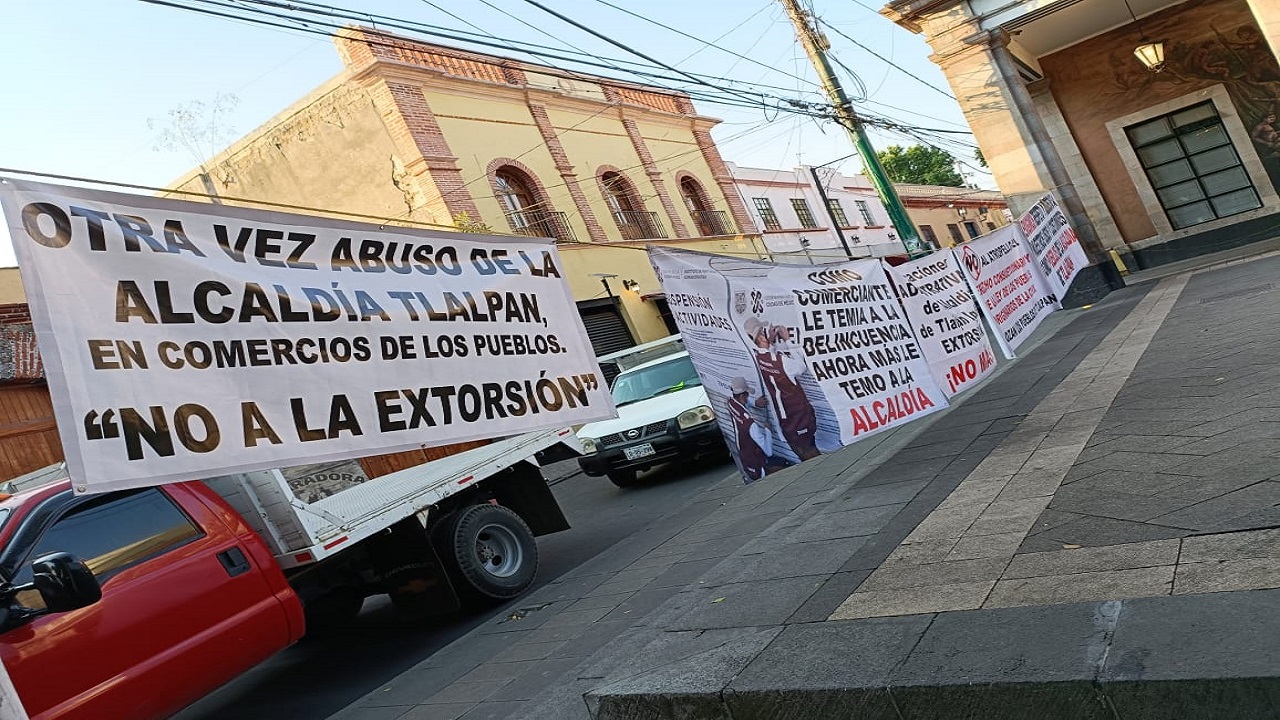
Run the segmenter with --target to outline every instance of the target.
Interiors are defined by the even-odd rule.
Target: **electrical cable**
[[[650,17],[619,6],[607,0],[594,0],[596,2],[677,34],[697,41],[703,44],[770,70],[776,72],[777,68],[772,67],[750,57],[732,50],[727,49],[715,44],[714,41],[708,41],[658,21]],[[817,87],[821,87],[812,80],[788,73],[783,73],[793,78]]]
[[[629,53],[646,60],[658,66],[686,77],[697,84],[704,85],[723,92],[725,89],[708,83],[688,73],[673,66],[669,65],[606,35],[546,6],[538,0],[523,0],[524,2],[537,8],[576,28]]]
[[[803,114],[810,113],[818,104],[762,92],[755,93],[760,99],[744,96],[742,91],[719,87],[703,81],[701,85],[718,90],[726,95],[717,95],[708,91],[663,87],[651,84],[652,87],[679,92],[716,104],[755,109],[767,107]],[[182,4],[171,0],[138,0],[141,2],[271,27],[333,37],[337,31],[345,29],[345,25],[307,19],[312,28],[298,28],[291,25]],[[497,42],[481,40],[411,27],[383,19],[383,24],[450,40],[510,50],[521,42],[497,38]],[[596,62],[591,62],[552,53],[519,50],[531,55],[623,71],[637,76],[673,80],[668,76]],[[364,29],[365,37],[363,41],[375,46],[398,50],[415,40],[401,35],[393,35],[377,29]],[[294,21],[292,16],[259,8],[247,9],[228,0],[185,0],[187,2],[243,11],[287,21]],[[598,80],[600,76],[585,76],[580,72],[563,70],[554,66],[543,65],[544,74],[571,79],[582,79],[586,77]],[[777,99],[782,104],[774,106],[764,102],[763,98]],[[262,0],[239,0],[256,5],[270,5]],[[347,12],[346,18],[353,20],[363,17]],[[744,80],[720,79],[729,82],[747,84]],[[371,35],[386,39],[381,41],[367,37]]]
[[[899,65],[893,61],[884,57],[878,53],[844,32],[834,25],[823,21],[815,16],[815,20],[858,47],[906,75],[929,88],[953,100],[957,99],[951,92],[940,88]]]

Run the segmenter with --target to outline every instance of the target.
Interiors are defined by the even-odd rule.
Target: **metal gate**
[[[620,312],[615,299],[602,299],[577,302],[578,309],[581,316],[595,355],[599,356],[627,349],[636,345],[636,341]],[[607,363],[602,367],[607,385],[611,384],[618,371],[617,367],[612,363]]]

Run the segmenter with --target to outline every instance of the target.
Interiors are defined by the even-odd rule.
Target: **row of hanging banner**
[[[1046,195],[1015,223],[954,248],[945,249],[895,267],[874,258],[819,266],[783,265],[653,246],[648,251],[673,315],[745,480],[750,482],[776,470],[947,408],[950,398],[984,380],[996,366],[993,343],[1008,359],[1054,309],[1077,273],[1087,265],[1086,254],[1053,195]],[[995,331],[994,343],[982,319]]]

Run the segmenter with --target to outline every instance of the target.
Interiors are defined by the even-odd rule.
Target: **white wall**
[[[776,256],[799,262],[821,263],[842,260],[847,257],[808,167],[803,166],[790,170],[778,170],[740,167],[732,163],[727,163],[738,190],[769,251]],[[839,202],[849,223],[841,228],[854,257],[894,255],[906,252],[890,225],[887,211],[865,178],[844,176],[826,168],[818,168],[829,198]],[[768,198],[781,226],[777,231],[766,229],[755,204],[754,198]],[[818,227],[803,229],[791,202],[795,198],[805,198]],[[857,206],[858,200],[867,203],[874,221],[871,226],[865,222]]]

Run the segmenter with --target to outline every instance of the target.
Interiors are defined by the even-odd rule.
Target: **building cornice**
[[[919,35],[922,31],[922,27],[920,22],[923,17],[960,4],[964,0],[893,0],[880,10],[881,14],[895,23]]]

